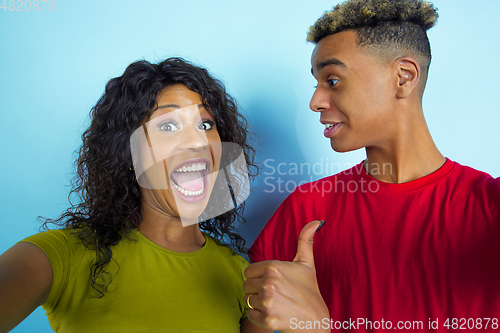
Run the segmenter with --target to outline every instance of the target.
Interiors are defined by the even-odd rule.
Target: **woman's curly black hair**
[[[73,180],[69,199],[71,206],[57,219],[42,219],[44,228],[49,223],[62,227],[74,229],[84,246],[95,251],[96,255],[91,267],[92,286],[98,293],[98,297],[105,295],[111,276],[106,270],[112,258],[112,249],[129,231],[138,227],[142,218],[139,186],[134,172],[130,167],[132,163],[130,144],[130,137],[145,118],[151,114],[155,107],[158,94],[165,87],[180,84],[201,95],[202,100],[214,117],[221,141],[234,143],[242,147],[247,165],[250,179],[256,176],[258,168],[254,163],[255,151],[248,143],[247,121],[239,112],[235,101],[227,93],[223,84],[211,76],[206,69],[198,67],[180,58],[169,58],[155,65],[146,61],[138,61],[129,65],[122,76],[110,80],[106,85],[104,93],[91,111],[91,125],[82,135],[83,144],[78,153],[78,158],[76,162],[77,174]],[[201,229],[240,253],[246,252],[245,241],[234,227],[236,221],[244,222],[243,203],[230,211],[200,223]],[[77,194],[79,203],[74,204],[70,198]]]

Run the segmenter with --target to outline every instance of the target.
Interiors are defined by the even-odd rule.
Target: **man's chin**
[[[353,151],[362,148],[360,147],[355,147],[339,143],[338,141],[336,142],[333,140],[330,141],[331,147],[335,152],[342,153]]]

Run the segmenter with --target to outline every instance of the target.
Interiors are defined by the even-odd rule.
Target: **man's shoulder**
[[[500,178],[494,178],[489,174],[471,167],[462,165],[454,161],[454,178],[452,179],[454,191],[459,191],[463,192],[470,198],[474,197],[485,203],[489,202],[491,204],[498,206],[498,202],[500,202]]]
[[[347,188],[350,181],[356,181],[363,177],[363,162],[351,168],[339,172],[339,173],[297,186],[284,200],[264,227],[254,244],[250,250],[250,258],[254,261],[259,261],[272,258],[283,260],[293,254],[292,251],[286,255],[282,253],[284,249],[293,248],[296,244],[297,237],[304,225],[312,221],[324,219],[326,215],[329,216],[335,204],[338,195],[349,193]],[[273,255],[267,257],[263,254],[273,253]]]
[[[464,165],[457,162],[453,162],[454,164],[453,168],[454,173],[453,174],[456,179],[461,182],[466,181],[472,185],[481,187],[486,186],[500,186],[500,178],[496,178],[492,177],[489,173],[475,169],[475,168]]]

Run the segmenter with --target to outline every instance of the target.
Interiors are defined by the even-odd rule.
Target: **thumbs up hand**
[[[301,332],[299,322],[318,321],[323,324],[324,318],[329,318],[329,313],[325,303],[322,298],[317,284],[313,253],[313,238],[320,225],[320,221],[313,221],[306,225],[299,234],[297,253],[293,262],[277,261],[265,261],[253,264],[247,267],[245,271],[246,280],[243,285],[248,303],[251,307],[248,312],[248,318],[257,325],[270,330],[278,330],[283,333],[290,332]],[[323,330],[317,329],[313,332],[330,332],[329,328]],[[312,332],[309,328],[303,332]]]

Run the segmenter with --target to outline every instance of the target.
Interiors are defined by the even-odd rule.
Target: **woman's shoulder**
[[[88,264],[82,266],[81,263],[85,260],[89,263],[93,256],[86,256],[87,248],[81,242],[78,236],[78,229],[69,228],[63,229],[56,229],[44,231],[33,235],[22,240],[21,242],[31,243],[39,247],[45,254],[49,260],[53,271],[53,280],[50,292],[44,305],[44,309],[50,312],[56,307],[60,299],[64,293],[70,280],[79,267],[83,267],[82,270],[88,271]]]
[[[221,258],[225,261],[230,265],[236,267],[241,271],[245,269],[250,263],[241,255],[233,249],[221,241],[210,235],[204,233],[206,237],[207,241],[207,245],[211,253],[211,257],[215,259],[216,257]]]
[[[78,229],[70,228],[66,228],[64,229],[54,229],[43,231],[33,235],[21,240],[21,242],[25,242],[32,243],[42,248],[46,246],[53,247],[73,247],[81,243],[81,242],[78,236]]]
[[[78,236],[78,229],[70,228],[63,229],[53,229],[37,233],[20,241],[31,243],[39,247],[48,257],[54,269],[59,266],[69,265],[72,262],[76,260],[80,262],[88,249],[82,244],[82,242]]]
[[[70,228],[66,229],[53,229],[40,232],[21,240],[21,242],[25,242],[32,243],[36,245],[49,243],[55,245],[66,245],[75,244],[79,242],[79,239],[77,233],[77,229]]]

